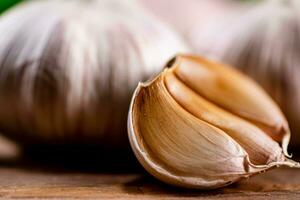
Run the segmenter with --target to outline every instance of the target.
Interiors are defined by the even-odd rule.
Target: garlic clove
[[[213,125],[219,128],[224,131],[244,148],[249,155],[251,162],[255,164],[264,164],[269,163],[280,160],[284,157],[282,154],[282,150],[278,144],[278,143],[273,140],[260,129],[243,119],[215,105],[199,95],[194,91],[188,87],[183,83],[172,73],[166,73],[165,78],[165,83],[168,91],[176,101],[178,103],[187,111],[196,117]]]
[[[297,163],[286,158],[283,151],[278,144],[252,122],[242,118],[229,110],[220,107],[197,92],[178,77],[176,71],[182,63],[180,61],[182,57],[187,60],[194,60],[190,56],[177,56],[175,61],[170,63],[170,68],[166,68],[160,75],[151,81],[139,84],[132,99],[128,119],[128,132],[131,145],[140,163],[153,175],[164,182],[183,187],[209,189],[221,187],[232,183],[242,178],[256,174],[277,166],[284,165],[292,167],[299,167]],[[194,64],[197,68],[203,68],[202,64]],[[205,85],[207,80],[202,80],[201,84]],[[219,68],[225,67],[218,64]]]
[[[129,121],[129,130],[131,142],[138,158],[144,165],[145,168],[156,177],[172,184],[195,186],[207,187],[220,186],[226,185],[233,180],[240,179],[239,174],[248,173],[248,169],[244,167],[244,163],[247,162],[247,154],[238,144],[221,130],[193,116],[180,107],[169,94],[162,81],[162,77],[160,77],[149,85],[140,85],[135,94]],[[204,178],[196,179],[195,176]],[[216,161],[219,165],[215,165]],[[218,176],[224,177],[223,179]]]
[[[274,139],[280,143],[284,137],[287,138],[290,134],[287,122],[282,113],[271,98],[253,81],[247,77],[230,67],[222,64],[210,61],[200,57],[184,56],[178,56],[175,64],[176,66],[174,70],[179,79],[195,91],[210,101],[231,112],[254,123],[261,128]],[[220,64],[224,67],[219,67]]]

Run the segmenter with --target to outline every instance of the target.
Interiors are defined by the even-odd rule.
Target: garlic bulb
[[[281,108],[286,115],[291,127],[292,133],[292,144],[296,144],[300,145],[300,127],[299,123],[300,119],[300,91],[299,87],[300,83],[299,55],[300,51],[299,35],[300,21],[300,4],[298,0],[270,0],[264,1],[248,11],[244,16],[227,24],[223,23],[217,28],[213,30],[200,40],[198,45],[200,54],[205,54],[216,59],[232,64],[251,76],[262,85],[267,92],[271,95]]]
[[[100,144],[115,147],[127,140],[126,135],[126,117],[132,93],[138,81],[148,78],[160,69],[164,61],[178,52],[183,52],[187,50],[186,46],[174,32],[150,14],[145,11],[134,1],[111,0],[83,1],[36,0],[25,2],[2,16],[0,22],[0,130],[6,135],[26,144],[63,144],[67,143],[94,144]]]
[[[156,15],[161,19],[173,26],[185,39],[190,46],[197,49],[199,42],[204,32],[208,32],[216,26],[220,24],[219,21],[230,21],[237,17],[246,9],[252,4],[241,3],[230,0],[175,0],[141,0],[142,4]]]
[[[290,134],[287,122],[278,107],[264,91],[252,80],[230,67],[198,57],[181,55],[170,62],[167,68],[154,79],[148,82],[139,84],[134,94],[129,112],[128,123],[128,129],[131,145],[139,161],[152,175],[165,182],[183,187],[209,189],[225,186],[241,179],[267,170],[276,166],[282,166],[299,167],[299,164],[287,158],[287,148]],[[278,144],[282,143],[282,149]]]

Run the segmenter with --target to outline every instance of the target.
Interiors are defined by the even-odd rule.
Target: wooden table
[[[256,200],[265,199],[300,199],[300,170],[283,168],[274,170],[268,172],[219,190],[207,191],[186,190],[180,189],[165,185],[157,181],[146,173],[137,163],[131,164],[123,161],[119,163],[115,162],[108,164],[85,159],[79,163],[73,160],[67,164],[62,160],[41,161],[38,159],[14,157],[5,145],[0,145],[0,199],[101,199],[186,199],[252,199]],[[100,155],[98,159],[96,156],[94,160],[101,160]],[[3,152],[7,153],[4,156]]]

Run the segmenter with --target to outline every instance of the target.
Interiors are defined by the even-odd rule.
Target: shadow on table
[[[28,152],[22,153],[17,157],[13,158],[0,158],[0,166],[27,169],[38,171],[52,172],[57,173],[65,173],[69,172],[72,173],[76,172],[85,173],[96,173],[98,172],[110,174],[115,174],[134,173],[139,172],[143,170],[132,155],[124,154],[121,156],[117,154],[112,153],[108,154],[98,153],[92,153],[88,151],[83,152],[75,155],[64,152],[58,156],[53,157],[53,154],[43,154],[43,158],[37,155],[28,154]]]
[[[136,159],[131,150],[121,150],[116,151],[100,149],[96,146],[82,146],[78,145],[66,146],[36,146],[29,148],[20,148],[15,144],[8,140],[0,136],[0,167],[6,167],[28,169],[38,171],[52,172],[58,173],[60,172],[65,173],[70,172],[93,173],[97,173],[97,172],[113,174],[133,173],[143,171]]]

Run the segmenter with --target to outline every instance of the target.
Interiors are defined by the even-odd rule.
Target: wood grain
[[[4,199],[95,199],[99,198],[106,199],[162,199],[166,198],[171,199],[229,199],[300,199],[300,171],[295,169],[277,169],[230,186],[223,189],[210,191],[183,190],[165,185],[155,180],[143,171],[131,172],[115,172],[109,172],[102,173],[100,168],[98,172],[74,171],[62,170],[34,167],[30,168],[28,165],[24,167],[20,166],[2,166],[0,169],[0,197]]]
[[[250,199],[260,200],[261,199],[300,199],[300,170],[284,168],[272,170],[268,172],[240,182],[222,189],[209,191],[185,190],[166,185],[156,180],[150,176],[135,162],[123,160],[119,162],[107,162],[107,160],[103,160],[100,154],[95,155],[86,159],[82,159],[83,156],[75,156],[75,159],[66,159],[66,155],[55,156],[63,159],[53,159],[49,155],[42,154],[43,159],[23,157],[10,153],[9,156],[0,157],[0,199],[68,199],[72,200],[91,199],[176,199],[235,199],[239,200]]]

